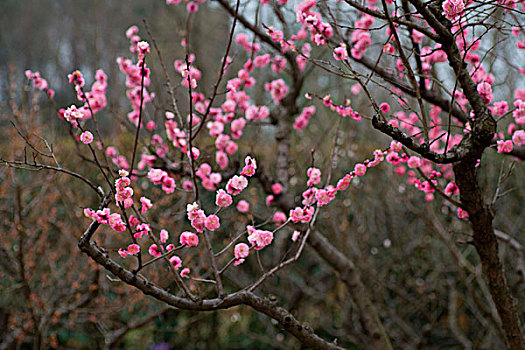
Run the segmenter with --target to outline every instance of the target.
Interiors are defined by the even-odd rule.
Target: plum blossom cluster
[[[78,107],[72,105],[66,109],[59,109],[59,117],[66,120],[74,127],[78,127],[78,120],[86,120],[92,117],[92,113],[96,113],[102,110],[107,104],[106,90],[107,86],[107,75],[100,69],[96,71],[95,80],[91,87],[91,91],[85,92],[83,88],[85,84],[84,78],[81,72],[77,70],[68,75],[69,81],[74,85],[78,100],[85,102],[82,107]]]
[[[124,232],[126,229],[126,223],[122,219],[121,215],[117,213],[111,213],[111,210],[108,208],[103,208],[105,209],[95,211],[87,207],[84,211],[84,215],[92,220],[96,221],[100,224],[105,224],[110,226],[114,231],[119,232]]]
[[[43,91],[47,94],[49,98],[53,98],[55,94],[55,92],[53,89],[49,89],[48,81],[40,76],[42,75],[38,72],[33,72],[30,70],[25,70],[25,75],[28,79],[33,81],[33,84],[36,89]]]
[[[177,72],[181,74],[182,78],[181,85],[187,88],[191,86],[191,89],[196,89],[198,80],[200,80],[202,76],[201,71],[191,65],[195,59],[195,55],[191,53],[188,57],[188,62],[181,60],[174,60],[174,67]]]
[[[464,0],[447,0],[445,1],[444,1],[442,6],[444,15],[448,18],[448,19],[453,20],[464,11],[465,7],[465,3]]]
[[[506,130],[508,137],[502,132],[497,134],[498,139],[496,142],[496,148],[498,153],[509,153],[513,151],[515,147],[520,147],[525,145],[525,130],[519,128],[525,126],[525,90],[521,89],[516,89],[514,93],[514,109],[512,112],[513,121],[508,126]],[[498,101],[500,102],[495,102],[493,107],[489,107],[493,113],[500,116],[504,116],[509,110],[508,104],[504,101]],[[509,137],[508,140],[504,138]]]
[[[115,198],[117,205],[123,204],[124,208],[128,208],[133,205],[133,201],[132,197],[134,192],[132,188],[130,187],[131,181],[128,176],[128,171],[120,171],[121,176],[115,182],[115,187],[116,191]]]
[[[218,215],[212,214],[206,217],[204,210],[200,209],[197,203],[187,204],[187,216],[191,223],[191,225],[197,232],[202,233],[205,228],[211,231],[213,231],[220,227],[220,221]]]
[[[144,104],[153,100],[155,93],[149,93],[146,88],[150,85],[150,69],[145,66],[145,55],[150,52],[149,44],[141,39],[138,35],[138,26],[132,26],[126,31],[126,35],[130,40],[130,51],[138,56],[138,60],[135,65],[130,59],[121,57],[117,58],[117,63],[122,73],[126,74],[126,86],[128,89],[125,94],[131,103],[132,111],[127,114],[128,118],[133,124],[138,125],[141,104]]]
[[[351,37],[352,47],[350,51],[351,56],[356,59],[361,59],[362,57],[370,46],[372,42],[370,34],[370,28],[374,22],[374,18],[371,16],[366,14],[354,21],[354,25],[357,29],[353,31]],[[390,36],[389,32],[387,36]]]
[[[355,120],[357,121],[361,121],[361,116],[357,113],[355,112],[351,106],[349,106],[350,102],[350,100],[346,101],[346,105],[339,105],[335,104],[331,98],[331,94],[328,94],[321,99],[323,103],[323,105],[329,108],[333,111],[340,115],[342,117],[350,117]],[[311,94],[307,94],[307,98],[311,98]]]
[[[247,226],[248,240],[249,242],[255,250],[260,250],[272,243],[274,237],[273,232],[265,230],[261,230],[257,229],[250,225]]]
[[[296,6],[295,12],[296,14],[297,22],[301,23],[306,30],[310,33],[310,40],[314,43],[319,46],[325,45],[327,42],[327,38],[330,38],[333,34],[333,29],[330,24],[323,22],[320,13],[311,10],[316,6],[316,0],[305,0]]]
[[[309,121],[311,117],[315,112],[316,111],[316,107],[312,105],[313,106],[310,106],[304,107],[301,113],[295,120],[293,125],[295,130],[301,130],[305,128],[308,124]]]
[[[235,196],[241,193],[248,185],[248,181],[245,176],[249,176],[250,177],[254,175],[257,167],[255,159],[248,156],[245,159],[245,165],[240,175],[235,175],[227,181],[226,190],[225,192],[223,189],[217,190],[216,203],[219,207],[226,207],[232,204],[232,199],[231,195]],[[202,164],[198,171],[201,175],[197,176],[205,176],[210,169],[208,165],[204,166],[204,172]],[[210,178],[212,175],[210,173]],[[217,184],[221,181],[219,180]]]
[[[185,246],[189,247],[196,246],[199,244],[199,240],[198,235],[192,232],[188,231],[184,231],[180,236],[179,241],[182,246]]]
[[[285,98],[289,91],[289,89],[283,79],[277,79],[273,81],[266,83],[264,87],[270,93],[274,103],[278,106],[284,98]]]
[[[175,181],[165,170],[159,169],[151,168],[147,175],[148,179],[156,185],[161,185],[163,191],[169,194],[174,192],[175,188]]]
[[[273,232],[265,230],[260,230],[248,224],[247,228],[247,232],[248,236],[247,239],[253,249],[260,250],[271,244],[273,240],[274,236]],[[246,243],[238,243],[234,248],[234,258],[235,256],[234,265],[236,266],[243,263],[246,257],[248,257],[250,248]]]
[[[212,167],[207,163],[202,163],[198,170],[194,173],[201,179],[201,183],[204,188],[209,191],[215,191],[218,184],[222,181],[222,177],[220,173],[214,172],[212,174]]]

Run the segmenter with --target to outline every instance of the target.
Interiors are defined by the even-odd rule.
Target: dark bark
[[[492,208],[485,201],[476,176],[476,166],[486,149],[490,146],[496,130],[496,121],[478,93],[476,84],[472,79],[468,71],[467,66],[457,46],[453,35],[450,29],[452,25],[443,15],[439,4],[428,5],[419,0],[410,0],[417,10],[425,19],[438,35],[437,39],[447,56],[449,64],[454,71],[458,81],[476,117],[471,121],[472,131],[466,134],[459,146],[464,151],[462,160],[457,163],[453,167],[463,209],[467,210],[473,233],[473,243],[479,255],[484,275],[488,282],[490,292],[501,320],[507,346],[510,349],[524,349],[525,345],[521,325],[505,276],[501,260],[498,255],[498,244],[492,223],[493,219]]]
[[[498,253],[498,242],[492,225],[493,215],[491,208],[484,203],[481,189],[476,178],[475,161],[471,160],[466,160],[454,165],[454,170],[457,184],[460,189],[460,195],[462,204],[469,213],[469,218],[473,232],[473,243],[479,255],[484,276],[487,280],[490,292],[502,324],[508,349],[523,349],[524,341],[519,318],[506,280],[502,263]]]

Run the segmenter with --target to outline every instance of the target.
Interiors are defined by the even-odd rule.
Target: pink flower
[[[192,232],[186,231],[180,235],[180,237],[179,241],[181,245],[190,247],[193,246],[197,246],[199,242],[198,236]]]
[[[243,243],[240,243],[236,245],[234,249],[234,255],[237,260],[245,258],[249,255],[249,247],[247,244]]]
[[[247,226],[248,234],[249,234],[248,239],[248,240],[253,247],[257,250],[263,249],[263,248],[271,243],[273,239],[273,234],[271,231],[259,230],[256,229],[252,226]]]
[[[145,41],[141,41],[137,43],[137,49],[144,53],[150,54],[150,48],[149,44]]]
[[[364,164],[359,163],[355,165],[354,170],[354,171],[357,176],[361,176],[365,175],[367,168]]]
[[[272,71],[273,71],[277,73],[283,72],[286,67],[287,60],[282,56],[276,55],[273,60],[271,66]]]
[[[228,164],[228,157],[226,153],[222,151],[217,151],[216,154],[216,163],[219,165],[220,169],[225,169]]]
[[[399,142],[395,141],[391,141],[390,148],[393,152],[398,152],[402,150],[402,144]]]
[[[187,152],[188,156],[195,160],[199,158],[200,154],[200,150],[196,147],[192,147],[191,149],[191,153],[190,151]]]
[[[272,192],[276,195],[277,195],[281,194],[283,189],[281,184],[277,183],[276,183],[274,184],[273,184],[271,188],[272,188]]]
[[[75,71],[68,75],[69,83],[72,83],[77,86],[82,87],[83,87],[85,83],[82,73],[78,70]]]
[[[394,165],[398,165],[401,163],[401,159],[398,153],[396,152],[390,152],[386,157],[386,161]]]
[[[349,186],[353,177],[349,174],[346,174],[343,178],[338,181],[336,188],[338,191],[342,191],[347,189]]]
[[[512,138],[513,143],[517,146],[521,146],[525,145],[525,130],[518,130],[513,133]]]
[[[128,256],[128,251],[121,248],[118,250],[118,254],[123,258],[126,258],[127,254]]]
[[[412,156],[408,159],[407,164],[409,168],[417,168],[421,166],[421,160],[419,157],[415,156]]]
[[[513,145],[512,140],[498,140],[497,143],[497,152],[500,153],[508,153],[512,151],[513,149]]]
[[[244,259],[239,259],[234,261],[234,266],[237,266],[241,264],[246,260]]]
[[[249,156],[248,155],[245,159],[245,165],[240,175],[253,176],[257,167],[255,159],[254,159]]]
[[[299,222],[306,223],[310,222],[314,212],[314,208],[313,207],[309,207],[304,209],[299,207],[295,207],[297,208],[290,210],[290,218],[294,224]]]
[[[241,191],[247,187],[248,183],[247,179],[243,176],[239,176],[235,175],[228,181],[227,186],[227,192],[233,195],[238,195]]]
[[[477,90],[483,100],[484,104],[489,104],[493,98],[492,93],[491,86],[487,81],[486,83],[485,81],[477,85]]]
[[[152,244],[149,248],[149,254],[156,258],[162,255],[162,254],[159,250],[158,246],[156,244]]]
[[[183,182],[182,187],[183,189],[187,191],[191,191],[193,188],[193,183],[191,181],[187,180]]]
[[[81,119],[79,120],[85,119],[85,117],[81,109],[79,109],[74,105],[72,105],[66,109],[63,114],[65,119],[69,122],[75,127],[78,127],[78,123],[77,120]]]
[[[442,4],[444,14],[448,19],[452,20],[458,15],[465,9],[465,5],[463,1],[464,0],[447,0]]]
[[[222,181],[222,177],[221,174],[217,173],[211,173],[209,177],[210,181],[214,184],[218,184]]]
[[[150,225],[144,223],[142,224],[137,225],[136,230],[133,237],[138,239],[148,235],[151,230]]]
[[[265,90],[269,91],[272,97],[275,104],[279,105],[282,99],[288,94],[289,90],[289,89],[283,79],[278,79],[264,85],[265,89]]]
[[[117,153],[115,148],[113,147],[107,147],[106,151],[106,155],[111,156],[109,157],[114,156],[117,154]]]
[[[494,102],[494,113],[495,115],[502,116],[506,113],[507,113],[509,108],[507,102],[505,101]]]
[[[169,238],[169,234],[167,230],[163,229],[160,232],[160,239],[161,243],[166,243]]]
[[[219,218],[215,215],[209,215],[205,220],[205,226],[208,230],[213,231],[216,229],[220,227],[220,223]]]
[[[182,266],[182,262],[181,258],[175,255],[169,259],[169,260],[171,264],[172,264],[175,269],[176,270],[177,270]]]
[[[183,278],[187,277],[189,275],[190,271],[190,269],[189,268],[185,268],[181,270],[180,275]]]
[[[145,214],[146,213],[148,209],[152,208],[152,205],[151,200],[145,197],[141,197],[140,199],[141,205],[142,203],[141,210],[141,214]]]
[[[340,60],[344,61],[344,60],[348,59],[348,54],[346,46],[343,42],[341,45],[334,49],[333,55],[334,59],[339,61]]]
[[[459,218],[463,219],[467,219],[469,217],[469,213],[463,209],[462,208],[458,208],[457,214]]]
[[[279,211],[275,213],[273,217],[273,221],[278,225],[280,226],[281,225],[285,222],[286,222],[287,218],[284,212]]]
[[[205,219],[206,219],[203,211],[202,210],[199,212],[203,212],[192,220],[191,221],[191,226],[196,229],[199,233],[202,233],[204,229],[205,225]]]
[[[291,239],[293,242],[297,241],[298,238],[300,234],[300,231],[295,230],[292,235]]]
[[[390,110],[390,105],[387,103],[382,103],[379,107],[382,113],[388,113]]]
[[[232,204],[232,197],[223,190],[221,189],[217,191],[216,200],[216,205],[220,207],[227,207]]]
[[[459,189],[456,184],[455,182],[449,182],[445,188],[444,193],[447,195],[455,195],[459,194]]]
[[[295,119],[294,123],[294,127],[296,130],[300,130],[305,128],[308,124],[309,121],[311,117],[315,112],[317,107],[313,106],[308,106],[304,108],[303,109],[300,115]]]
[[[242,200],[238,202],[237,206],[236,206],[238,211],[242,213],[247,213],[249,211],[250,207],[249,203],[247,201],[243,200]]]
[[[93,134],[87,130],[80,135],[80,139],[84,144],[88,144],[92,143],[93,139]]]
[[[309,180],[307,182],[307,186],[312,186],[320,183],[321,179],[321,172],[319,169],[315,168],[309,168],[307,171],[307,175],[309,178]]]
[[[189,2],[187,5],[187,11],[190,13],[194,13],[198,11],[198,6],[197,4],[193,2]]]
[[[330,195],[329,191],[328,191],[324,189],[320,189],[315,193],[315,197],[317,201],[317,206],[320,207],[329,203],[335,198],[335,195],[333,196]]]
[[[152,131],[156,126],[155,121],[150,121],[146,124],[146,128],[148,131]]]
[[[270,54],[264,54],[266,55],[256,56],[253,62],[256,67],[263,67],[269,64],[271,60],[271,58]]]
[[[140,246],[137,244],[130,244],[127,249],[128,254],[131,255],[137,255],[140,251]]]
[[[118,232],[124,232],[126,229],[126,225],[122,220],[122,219],[120,215],[115,213],[108,216],[108,223],[111,227],[114,230]]]

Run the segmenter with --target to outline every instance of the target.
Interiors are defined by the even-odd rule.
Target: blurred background
[[[0,341],[2,349],[32,349],[42,337],[46,348],[199,349],[301,349],[299,342],[270,319],[244,306],[218,312],[198,313],[169,309],[160,303],[115,280],[78,251],[77,241],[89,222],[82,214],[83,207],[97,207],[97,197],[77,180],[57,172],[20,170],[2,166],[0,170]],[[406,178],[395,175],[392,168],[381,164],[320,212],[316,227],[357,265],[386,329],[397,349],[503,349],[503,338],[474,247],[469,244],[469,224],[457,218],[455,207],[441,201],[425,202],[424,195],[407,184]],[[183,59],[186,53],[180,43],[185,33],[186,10],[182,7],[167,7],[164,1],[63,0],[1,0],[0,7],[0,154],[3,159],[31,159],[34,154],[20,135],[26,135],[43,150],[51,144],[60,165],[101,183],[101,176],[70,137],[68,125],[57,117],[56,110],[77,102],[66,75],[79,68],[91,85],[96,69],[102,68],[108,76],[108,106],[99,114],[100,129],[113,146],[122,149],[133,139],[125,116],[131,109],[125,95],[125,78],[115,61],[118,56],[132,57],[125,31],[133,24],[140,26],[139,36],[150,42],[141,20],[147,20],[174,82],[181,80],[173,68],[173,59]],[[258,290],[261,295],[273,296],[299,319],[307,322],[324,339],[337,338],[340,345],[358,350],[366,341],[356,308],[338,276],[313,250],[307,249],[299,261],[268,281]],[[290,192],[302,193],[306,170],[312,163],[311,149],[315,149],[315,165],[323,170],[329,167],[332,148],[337,135],[334,178],[338,178],[379,147],[386,148],[390,142],[365,123],[343,122],[338,126],[336,114],[315,101],[318,110],[306,129],[290,135]],[[481,179],[492,195],[501,180],[507,195],[496,203],[495,225],[502,238],[501,251],[511,289],[523,316],[525,269],[521,240],[525,229],[523,210],[525,192],[523,166],[516,166],[514,160],[488,152]],[[232,20],[215,2],[202,6],[191,22],[191,52],[197,56],[196,64],[203,74],[199,85],[210,93],[228,38]],[[244,153],[256,154],[259,165],[272,174],[276,155],[275,124],[248,127],[238,146]],[[309,69],[303,92],[331,93],[334,99],[354,98],[354,109],[365,112],[371,107],[362,96],[354,97],[349,93],[350,83],[319,70]],[[164,76],[157,57],[152,52],[148,65],[153,70],[150,89],[157,94],[147,110],[147,117],[158,122],[169,107]],[[159,199],[155,220],[160,226],[171,227],[174,236],[189,225],[174,222],[174,215],[183,210],[187,199],[184,194],[175,199]],[[23,74],[25,70],[39,71],[56,93],[54,106],[43,94],[33,89]],[[249,201],[258,217],[269,218],[276,210],[263,206],[265,193],[255,185],[240,197]],[[228,277],[234,287],[246,285],[258,272],[257,262],[249,262]],[[248,217],[240,213],[230,213],[227,218],[236,232],[251,223]],[[170,288],[165,269],[151,271],[151,277]],[[213,157],[213,143],[202,139],[201,151],[205,160]],[[234,66],[240,67],[247,57],[243,50],[233,47]],[[261,105],[270,100],[261,86],[251,97]],[[102,231],[97,239],[118,248],[110,231]],[[277,249],[264,256],[267,261],[278,262],[282,255]],[[382,100],[394,99],[387,90],[377,89],[375,97]],[[262,82],[270,80],[271,72],[262,70],[256,78]],[[204,203],[214,202],[214,192],[204,194]],[[187,91],[177,86],[177,95],[182,102]],[[289,239],[278,239],[285,250]],[[328,57],[330,53],[319,51],[317,57]],[[311,103],[301,97],[302,108]],[[243,2],[243,10],[250,11],[249,5]],[[264,23],[272,24],[269,14]]]

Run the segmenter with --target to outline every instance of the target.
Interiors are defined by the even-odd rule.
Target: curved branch
[[[299,340],[303,344],[317,349],[338,350],[344,349],[335,344],[322,339],[313,332],[311,328],[302,324],[289,312],[285,309],[276,305],[269,300],[259,297],[253,293],[244,291],[230,294],[222,298],[218,298],[203,300],[195,302],[188,299],[178,297],[157,286],[142,276],[134,273],[124,268],[111,259],[106,253],[99,248],[95,242],[90,240],[100,225],[97,221],[93,221],[89,227],[82,236],[78,244],[80,250],[117,277],[122,281],[141,290],[146,295],[151,296],[173,307],[186,310],[201,311],[209,311],[229,308],[243,304],[250,306],[259,312],[263,313],[279,322],[282,326]]]

